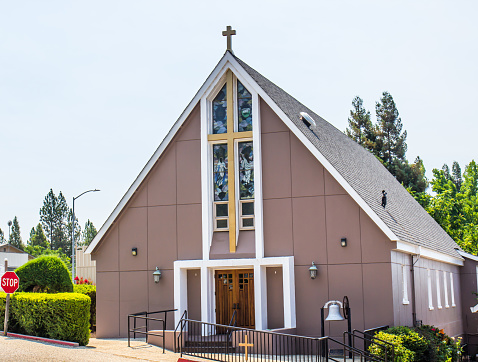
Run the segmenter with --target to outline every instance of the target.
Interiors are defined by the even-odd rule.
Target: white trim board
[[[403,252],[409,254],[418,255],[423,258],[434,260],[446,263],[461,266],[465,265],[463,259],[457,258],[444,253],[417,245],[402,241],[397,241],[394,251],[398,251]]]

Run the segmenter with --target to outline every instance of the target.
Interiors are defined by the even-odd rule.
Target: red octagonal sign
[[[5,293],[13,293],[18,289],[19,285],[19,279],[15,272],[6,272],[1,278],[1,286]]]

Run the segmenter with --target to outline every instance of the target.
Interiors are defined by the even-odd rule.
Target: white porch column
[[[178,310],[175,313],[175,325],[177,325],[179,321],[184,310],[187,310],[188,303],[187,298],[187,269],[183,268],[180,268],[176,261],[174,264],[174,308]]]
[[[283,265],[283,289],[284,311],[284,328],[296,328],[296,316],[295,293],[295,286],[294,267],[294,263],[293,258],[289,258]]]
[[[213,307],[213,302],[211,296],[213,293],[210,288],[210,280],[209,282],[210,276],[210,271],[206,266],[202,266],[200,275],[201,277],[201,321],[204,322],[208,322],[208,323],[212,322],[211,317],[211,310]]]
[[[266,270],[266,266],[261,266],[259,262],[254,265],[254,285],[255,307],[255,326],[256,330],[265,330],[267,327],[267,285]]]

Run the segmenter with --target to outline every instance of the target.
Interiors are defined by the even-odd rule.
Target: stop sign
[[[15,272],[6,272],[1,278],[1,286],[3,289],[5,293],[13,293],[18,289],[19,285],[19,279]]]

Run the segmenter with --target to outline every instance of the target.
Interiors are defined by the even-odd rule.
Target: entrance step
[[[220,335],[200,336],[188,336],[188,340],[185,343],[183,350],[186,353],[227,353],[225,352],[234,353],[236,348],[232,344],[227,335],[221,334]]]

